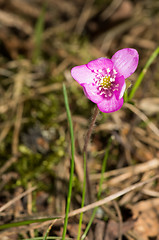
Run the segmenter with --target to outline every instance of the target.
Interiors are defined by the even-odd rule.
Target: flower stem
[[[85,139],[83,151],[83,153],[87,159],[87,151],[88,145],[93,129],[97,116],[99,112],[99,110],[97,106],[96,107],[93,114],[89,128],[86,136]],[[87,190],[87,194],[89,203],[91,203],[92,198],[91,187],[89,177],[88,164],[86,160],[86,176]]]
[[[84,168],[84,177],[83,184],[82,199],[81,208],[84,207],[85,199],[86,187],[87,185],[87,194],[89,203],[91,203],[91,190],[89,178],[88,168],[86,159],[87,153],[87,149],[88,145],[93,129],[97,116],[99,112],[99,111],[98,107],[96,107],[91,121],[90,126],[88,130],[87,134],[85,138],[84,146],[83,151]],[[82,223],[83,217],[83,213],[81,213],[80,216],[79,223],[79,227],[78,231],[77,240],[79,240],[80,239]]]

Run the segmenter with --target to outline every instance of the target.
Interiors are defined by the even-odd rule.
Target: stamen
[[[117,74],[117,72],[114,68],[113,70],[113,73],[116,74]]]
[[[119,90],[119,85],[120,84],[116,83],[115,84],[117,71],[114,69],[110,70],[110,68],[106,68],[108,69],[100,69],[92,71],[95,73],[95,79],[94,77],[95,84],[98,88],[99,92],[99,95],[105,95],[103,96],[107,98],[109,97],[113,97],[111,96],[115,93],[114,92]]]

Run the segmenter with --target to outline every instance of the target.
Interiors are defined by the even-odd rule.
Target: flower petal
[[[111,97],[113,98],[107,99],[106,98],[101,102],[97,104],[97,105],[100,111],[106,113],[114,112],[118,110],[122,107],[124,100],[123,102],[123,98],[119,99],[116,98],[115,94]]]
[[[77,66],[73,68],[72,67],[71,73],[72,77],[81,85],[85,83],[88,83],[86,84],[92,83],[94,78],[95,78],[95,74],[90,70],[85,66],[87,65],[79,65],[81,66]]]
[[[125,78],[129,77],[132,73],[134,73],[137,67],[139,58],[138,52],[134,49],[130,48],[126,48],[118,51],[113,55],[111,59],[114,64],[115,68],[117,68],[117,69],[121,75],[125,76],[123,77]]]
[[[99,58],[95,60],[91,61],[87,64],[85,65],[91,70],[95,70],[104,69],[108,69],[109,67],[110,71],[113,67],[113,64],[111,60],[103,57],[101,58]]]
[[[99,102],[103,101],[104,97],[103,96],[99,94],[99,90],[97,89],[96,85],[92,84],[84,84],[83,86],[84,92],[87,98],[91,100],[91,101],[95,103],[99,103]]]
[[[118,91],[115,91],[115,94],[117,99],[121,99],[123,97],[126,87],[126,85],[125,80],[123,76],[118,77],[116,79],[116,83],[118,83],[119,84]]]

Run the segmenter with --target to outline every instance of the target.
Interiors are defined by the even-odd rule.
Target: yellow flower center
[[[110,76],[107,76],[107,75],[101,79],[103,80],[101,81],[100,82],[100,86],[107,89],[110,88],[111,84]]]
[[[94,70],[94,71],[96,75],[95,80],[95,84],[96,84],[99,91],[99,95],[104,95],[104,97],[109,98],[114,94],[114,91],[118,91],[119,89],[119,83],[116,83],[116,77],[117,73],[115,69],[110,70],[108,67],[107,69],[101,70],[103,69]]]

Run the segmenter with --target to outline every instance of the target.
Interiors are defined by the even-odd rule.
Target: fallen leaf
[[[144,240],[148,240],[153,237],[155,239],[157,239],[157,237],[159,234],[159,198],[152,198],[152,199],[141,201],[138,203],[132,206],[131,208],[133,215],[133,219],[137,219],[136,220],[134,224],[134,229],[137,234],[138,232],[138,236]]]

